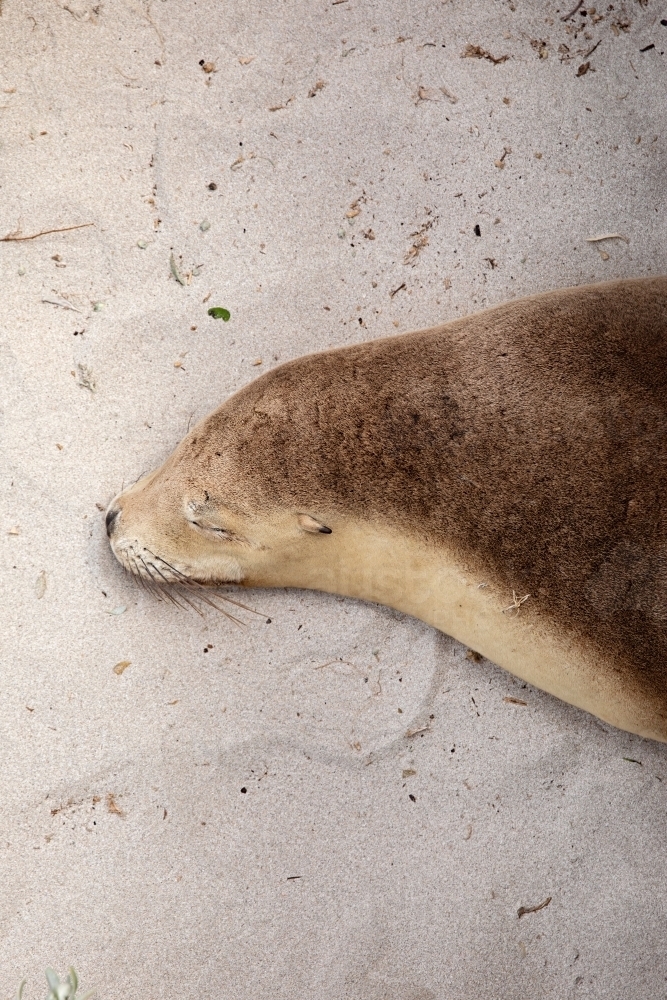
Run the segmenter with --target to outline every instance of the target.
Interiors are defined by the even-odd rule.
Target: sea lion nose
[[[110,507],[107,512],[105,520],[107,535],[111,537],[120,514],[121,512],[119,507]]]

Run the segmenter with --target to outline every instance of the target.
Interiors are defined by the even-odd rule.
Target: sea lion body
[[[514,674],[620,728],[667,742],[667,276],[567,289],[520,300],[434,328],[298,358],[272,370],[238,392],[192,430],[163,466],[115,499],[107,515],[113,550],[125,567],[147,580],[314,588],[382,603],[414,615],[450,634]]]

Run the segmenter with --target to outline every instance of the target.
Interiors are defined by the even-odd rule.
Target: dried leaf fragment
[[[547,41],[540,39],[532,39],[531,42],[531,47],[536,50],[538,54],[540,59],[544,59],[548,58],[548,54]]]
[[[127,814],[120,808],[115,799],[115,795],[111,792],[106,795],[106,801],[107,811],[122,818]]]
[[[248,65],[256,58],[253,54],[252,56],[243,56],[238,58],[239,63],[242,65]]]
[[[182,275],[178,269],[175,258],[173,252],[171,252],[170,257],[170,269],[172,274],[179,284],[183,286],[187,284],[185,277]]]
[[[419,86],[418,91],[418,99],[421,101],[438,101],[440,91],[435,89],[422,86]]]
[[[434,219],[427,219],[418,230],[412,233],[413,243],[404,256],[404,264],[416,264],[420,252],[429,245],[429,240],[428,231],[433,227]]]
[[[120,677],[126,669],[131,665],[131,661],[126,660],[122,660],[115,664],[113,668],[113,672]]]
[[[319,92],[323,90],[326,85],[325,81],[319,78],[313,86],[308,93],[308,97],[311,98],[315,96]]]
[[[468,58],[485,59],[495,64],[499,64],[503,63],[509,59],[509,55],[506,54],[500,57],[495,57],[488,51],[477,45],[473,45],[469,43],[461,54],[461,58]]]
[[[77,385],[82,388],[86,389],[92,393],[94,393],[96,389],[96,384],[93,372],[89,367],[81,363],[77,363],[77,369],[78,373],[77,378]]]
[[[516,705],[523,706],[527,706],[527,702],[524,701],[511,696],[506,696],[503,698],[503,702]]]
[[[281,110],[286,109],[289,104],[294,100],[294,94],[282,104],[273,106],[268,109],[271,112],[275,112]]]

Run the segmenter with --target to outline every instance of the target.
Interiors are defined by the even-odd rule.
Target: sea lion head
[[[245,406],[242,393],[196,426],[184,439],[165,463],[116,496],[106,511],[106,528],[114,555],[129,572],[154,585],[193,583],[207,585],[283,586],[292,583],[294,577],[308,579],[308,563],[317,557],[317,543],[332,533],[332,528],[303,505],[281,497],[249,457],[234,429],[234,417],[247,411],[257,419],[251,400]]]

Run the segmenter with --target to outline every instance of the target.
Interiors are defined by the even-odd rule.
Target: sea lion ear
[[[318,533],[331,534],[333,530],[306,514],[300,514],[298,517],[298,521],[301,527],[306,531],[313,533]]]

